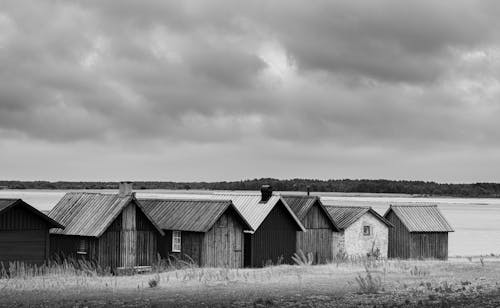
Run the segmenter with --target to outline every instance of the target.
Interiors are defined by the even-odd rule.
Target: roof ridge
[[[23,200],[20,198],[0,198],[0,200],[8,201],[12,201]]]
[[[428,204],[424,203],[420,204],[415,204],[416,203],[412,204],[390,204],[391,207],[438,207],[438,205],[436,204]]]
[[[161,199],[153,198],[137,198],[137,200],[142,201],[167,201],[186,202],[209,202],[213,203],[228,202],[232,202],[231,200],[227,199],[198,199],[194,198],[192,199],[172,198],[173,199],[165,198]]]
[[[336,205],[332,205],[324,204],[324,203],[322,204],[326,207],[330,207],[345,208],[355,208],[366,209],[370,209],[373,207],[367,206],[350,206]]]

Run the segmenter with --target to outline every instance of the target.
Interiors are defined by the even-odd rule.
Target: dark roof
[[[88,236],[97,237],[101,236],[127,205],[131,202],[135,202],[161,234],[164,233],[147,214],[136,199],[134,195],[125,196],[121,196],[117,194],[108,194],[81,192],[71,192],[64,195],[62,199],[56,204],[49,213],[49,216],[59,221],[67,227],[63,230],[59,229],[51,230],[51,233],[70,235]]]
[[[281,201],[290,215],[297,225],[302,231],[307,231],[283,198],[279,195],[273,194],[267,201],[263,202],[261,200],[261,194],[253,194],[223,193],[215,193],[209,197],[212,200],[231,200],[238,210],[249,223],[253,230],[257,230],[275,206]]]
[[[383,217],[387,217],[390,211],[392,210],[410,232],[454,232],[454,230],[442,214],[436,205],[431,205],[414,204],[410,205],[391,205]]]
[[[325,207],[332,217],[339,228],[344,230],[355,222],[365,214],[368,213],[372,214],[374,216],[389,227],[393,227],[393,225],[383,217],[370,207],[362,207],[340,206],[331,206],[329,205]]]
[[[5,211],[14,206],[21,206],[23,207],[35,215],[46,221],[49,225],[50,228],[59,228],[63,229],[65,227],[64,226],[48,216],[27,203],[25,202],[21,199],[0,199],[0,214]]]
[[[293,195],[282,195],[283,198],[298,218],[304,225],[308,213],[316,203],[319,207],[325,214],[334,230],[338,231],[339,229],[334,220],[321,201],[319,197],[315,196]]]
[[[139,199],[139,201],[146,211],[162,229],[169,230],[174,230],[200,232],[205,232],[209,231],[220,217],[229,209],[234,209],[237,214],[243,223],[245,229],[252,230],[252,228],[233,204],[230,200],[212,200],[190,199]]]

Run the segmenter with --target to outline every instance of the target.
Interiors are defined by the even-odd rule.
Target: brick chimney
[[[261,202],[266,202],[271,198],[272,194],[273,191],[271,186],[269,185],[262,185],[261,188]]]
[[[133,187],[133,182],[127,181],[123,181],[119,183],[119,196],[122,197],[132,196],[133,192],[132,193]]]

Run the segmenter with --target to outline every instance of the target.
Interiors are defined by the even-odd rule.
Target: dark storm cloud
[[[183,1],[178,3],[159,1],[88,1],[84,2],[54,1],[17,2],[0,0],[0,134],[3,139],[34,140],[59,145],[77,141],[87,144],[89,150],[107,143],[120,144],[141,144],[140,150],[163,142],[180,146],[218,146],[232,144],[252,157],[265,144],[296,144],[294,154],[273,149],[268,155],[308,156],[300,147],[326,146],[330,152],[342,148],[347,153],[359,153],[364,146],[410,154],[417,148],[470,148],[485,146],[497,150],[500,85],[500,39],[498,34],[500,6],[497,1],[429,1],[407,2],[385,0],[365,2],[323,1],[308,3],[300,1],[254,2],[215,1],[207,2]],[[373,150],[374,155],[383,155],[383,151]]]

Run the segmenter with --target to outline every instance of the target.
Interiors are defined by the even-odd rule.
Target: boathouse
[[[49,230],[52,228],[65,228],[61,224],[36,209],[21,199],[0,199],[0,263],[3,263],[6,269],[9,262],[17,261],[29,264],[42,264],[49,258],[49,249],[50,245],[49,238]]]
[[[388,254],[389,258],[414,259],[437,259],[446,260],[448,257],[448,233],[454,231],[453,229],[436,205],[425,205],[412,204],[408,205],[392,205],[383,216],[395,226],[389,232],[389,250]]]
[[[178,259],[190,261],[204,267],[221,267],[238,268],[243,267],[244,245],[244,230],[251,231],[251,227],[230,200],[207,200],[193,199],[189,200],[179,199],[140,199],[139,201],[148,214],[164,232],[165,236],[159,239],[158,250],[162,258]]]
[[[319,197],[306,195],[283,195],[283,198],[301,222],[305,228],[307,232],[297,231],[297,238],[296,247],[297,251],[302,250],[305,254],[312,253],[315,263],[325,263],[331,261],[333,257],[333,234],[340,232],[333,219],[322,203]]]
[[[384,218],[370,207],[338,206],[331,206],[327,205],[326,208],[334,220],[341,232],[333,233],[333,253],[334,257],[359,257],[374,256],[383,258],[387,258],[388,246],[388,237],[389,231],[392,227],[391,223]]]
[[[132,191],[132,182],[121,182],[118,194],[108,194],[84,192],[75,192],[67,193],[55,206],[49,213],[49,216],[65,225],[66,229],[52,229],[50,233],[50,245],[51,256],[74,257],[93,261],[104,267],[108,267],[113,270],[141,266],[150,266],[156,259],[158,238],[164,234],[144,210]]]
[[[272,188],[268,185],[264,185],[261,189],[261,194],[235,194],[221,193],[212,195],[212,199],[225,200],[231,200],[237,209],[249,224],[253,231],[245,231],[244,242],[244,267],[260,267],[270,264],[285,263],[292,264],[291,258],[296,251],[297,237],[297,231],[306,231],[303,225],[281,196],[273,193]]]

